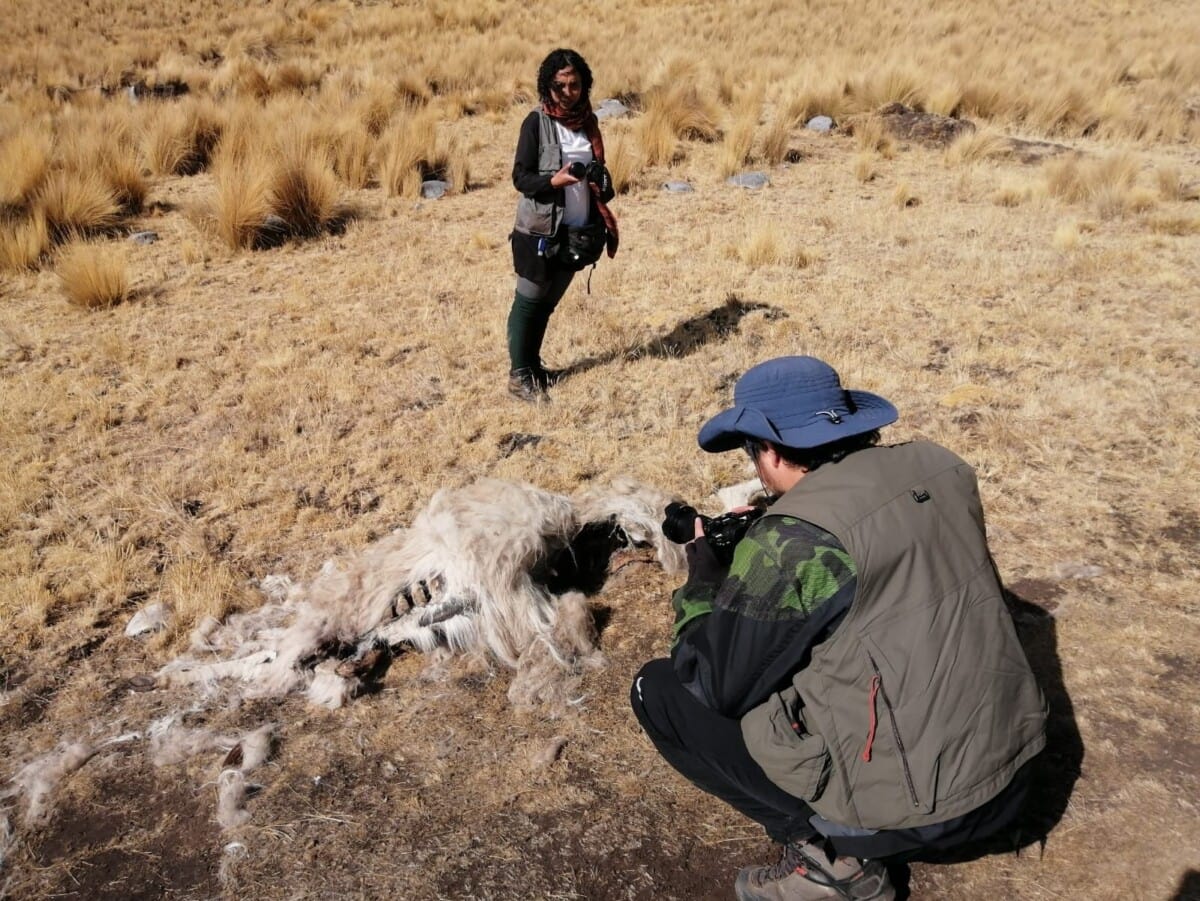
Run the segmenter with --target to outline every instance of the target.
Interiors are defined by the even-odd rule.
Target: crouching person
[[[709,420],[699,432],[699,445],[710,453],[745,448],[773,502],[736,546],[731,564],[721,565],[701,533],[688,545],[689,577],[673,598],[676,615],[671,658],[649,661],[637,675],[630,698],[636,717],[661,755],[689,781],[759,823],[784,849],[778,865],[741,869],[735,884],[738,899],[894,899],[885,863],[954,847],[996,831],[1015,820],[1030,781],[1030,762],[1044,746],[1045,703],[1017,639],[989,553],[973,469],[948,450],[924,441],[880,447],[878,430],[898,418],[893,404],[872,393],[844,390],[834,369],[813,357],[786,357],[759,364],[737,381],[734,406]]]

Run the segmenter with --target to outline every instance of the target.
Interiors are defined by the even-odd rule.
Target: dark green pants
[[[511,370],[534,369],[540,366],[540,352],[549,319],[569,286],[575,272],[555,267],[549,270],[549,279],[545,284],[518,277],[514,300],[508,317],[507,334]]]

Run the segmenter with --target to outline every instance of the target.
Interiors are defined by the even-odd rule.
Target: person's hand
[[[580,183],[581,179],[574,177],[569,171],[569,164],[563,166],[560,170],[552,175],[550,182],[551,186],[555,188],[560,188]]]
[[[693,540],[704,537],[703,520],[699,517],[694,518],[694,536]]]

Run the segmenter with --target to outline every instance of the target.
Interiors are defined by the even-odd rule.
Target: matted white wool
[[[226,831],[248,823],[252,815],[244,808],[247,794],[247,787],[244,776],[240,770],[231,768],[223,770],[218,778],[218,798],[216,818],[219,825]]]
[[[444,647],[456,653],[485,651],[509,667],[517,667],[522,655],[535,645],[549,650],[544,658],[569,672],[580,655],[568,639],[554,638],[558,600],[532,576],[537,563],[570,543],[585,523],[614,520],[635,543],[654,545],[665,569],[676,573],[684,568],[683,550],[662,537],[660,521],[668,495],[625,479],[608,488],[588,490],[576,501],[524,484],[485,478],[466,487],[438,491],[408,529],[389,534],[340,566],[327,562],[308,585],[299,585],[278,574],[263,581],[274,602],[231,618],[218,628],[205,621],[193,635],[193,654],[167,664],[157,673],[161,685],[213,687],[225,680],[240,682],[242,696],[277,696],[304,689],[313,703],[336,708],[351,699],[359,683],[315,662],[335,648],[358,647],[362,652],[373,643],[409,644],[425,652]]]

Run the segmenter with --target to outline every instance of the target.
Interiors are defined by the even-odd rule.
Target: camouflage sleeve
[[[708,585],[692,580],[675,594],[676,621],[674,631],[673,657],[679,678],[705,704],[728,715],[739,715],[781,687],[808,660],[810,649],[847,610],[857,587],[855,565],[844,548],[833,535],[810,523],[790,517],[768,516],[756,523],[738,545],[726,578]]]

